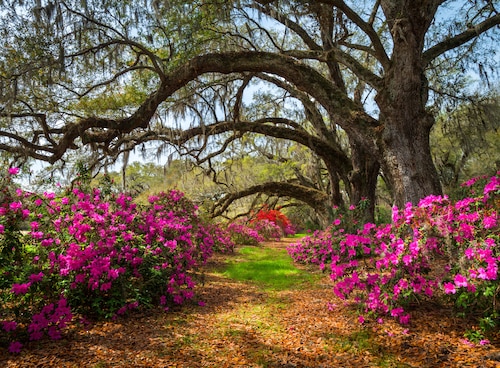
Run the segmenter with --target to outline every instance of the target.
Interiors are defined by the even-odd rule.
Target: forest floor
[[[167,312],[159,311],[142,312],[113,321],[97,323],[86,328],[76,328],[70,331],[59,341],[40,341],[27,344],[19,355],[10,355],[0,352],[0,367],[89,367],[99,368],[118,367],[311,367],[500,367],[500,342],[500,338],[491,339],[490,344],[473,346],[463,339],[463,334],[473,326],[466,320],[452,316],[451,311],[435,306],[421,306],[412,312],[412,320],[408,326],[401,326],[389,320],[382,324],[371,322],[361,325],[354,310],[332,294],[332,285],[327,274],[317,273],[313,280],[282,290],[271,290],[249,281],[235,281],[223,273],[228,260],[237,263],[239,255],[237,250],[234,255],[216,256],[207,266],[204,285],[199,288],[196,301]],[[279,242],[265,243],[264,247],[284,248],[294,239],[285,239]]]

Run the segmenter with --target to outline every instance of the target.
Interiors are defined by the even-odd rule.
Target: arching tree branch
[[[283,182],[269,182],[262,184],[253,186],[241,191],[233,193],[229,193],[214,205],[211,212],[213,217],[221,216],[233,202],[237,200],[254,194],[263,193],[271,195],[278,195],[284,197],[290,197],[301,201],[319,210],[328,208],[329,198],[325,193],[318,190],[301,185]]]

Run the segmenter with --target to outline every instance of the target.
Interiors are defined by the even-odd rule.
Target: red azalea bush
[[[205,263],[214,250],[231,251],[234,246],[225,232],[199,219],[196,206],[177,190],[150,197],[148,206],[137,206],[127,194],[118,194],[105,201],[98,188],[87,192],[78,188],[66,191],[62,196],[47,192],[41,195],[14,188],[8,175],[3,181],[0,192],[0,345],[9,345],[9,351],[18,352],[24,339],[37,340],[46,335],[53,339],[60,338],[61,331],[77,315],[94,318],[108,318],[123,314],[139,306],[162,305],[166,310],[171,303],[180,304],[193,297],[195,283],[191,271]],[[18,172],[12,168],[8,174],[13,175]]]
[[[272,240],[278,240],[285,235],[291,235],[295,233],[293,225],[287,217],[278,210],[270,210],[266,207],[263,207],[253,218],[241,217],[232,221],[228,224],[227,229],[231,235],[231,239],[237,244],[257,245],[262,242]]]
[[[330,269],[331,279],[335,282],[334,293],[342,299],[352,298],[361,308],[361,313],[367,316],[390,315],[404,324],[409,322],[408,307],[421,299],[443,298],[452,301],[462,313],[484,312],[479,321],[482,332],[498,324],[500,308],[497,302],[500,290],[498,267],[500,261],[498,209],[500,202],[500,178],[498,174],[486,182],[479,191],[471,186],[480,184],[475,179],[466,183],[464,187],[470,187],[471,196],[455,202],[450,201],[446,196],[430,196],[421,200],[418,206],[407,205],[404,209],[393,208],[393,224],[378,226],[368,223],[352,234],[344,230],[342,220],[338,219],[326,230],[305,238],[288,248],[289,254],[298,262],[318,264],[322,269]],[[476,333],[475,337],[480,337],[482,333]]]
[[[274,224],[280,228],[283,235],[291,235],[295,234],[295,230],[292,223],[290,221],[279,209],[270,209],[266,206],[258,211],[253,222],[257,223],[260,221],[268,221]]]

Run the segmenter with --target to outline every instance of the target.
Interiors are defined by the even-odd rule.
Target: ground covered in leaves
[[[225,260],[238,261],[237,251],[235,255],[215,258],[207,268],[203,285],[198,292],[198,300],[166,313],[162,311],[142,312],[116,321],[97,323],[86,328],[76,328],[70,331],[59,341],[43,341],[27,344],[20,355],[9,355],[2,351],[0,358],[1,367],[224,367],[453,367],[500,367],[500,338],[494,338],[486,346],[472,346],[463,339],[464,332],[473,326],[466,320],[454,317],[450,310],[435,306],[421,306],[411,313],[413,317],[409,326],[401,326],[391,321],[380,324],[373,322],[360,325],[355,311],[333,296],[328,276],[319,274],[311,281],[282,290],[273,290],[251,282],[235,281],[224,275]],[[263,246],[285,248],[290,239],[279,242],[268,243]]]

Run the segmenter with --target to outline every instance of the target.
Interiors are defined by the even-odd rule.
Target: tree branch
[[[255,73],[266,72],[282,77],[292,84],[299,90],[303,91],[316,99],[341,126],[352,138],[366,141],[366,135],[372,136],[376,135],[375,127],[379,126],[379,122],[366,113],[361,106],[355,103],[327,79],[313,68],[287,56],[263,52],[243,51],[202,55],[194,58],[165,76],[157,90],[148,97],[132,115],[122,119],[116,119],[97,117],[87,117],[66,125],[58,130],[62,135],[56,145],[53,145],[53,154],[44,158],[44,160],[53,163],[60,159],[69,148],[73,147],[77,138],[81,137],[82,143],[87,144],[94,142],[108,145],[115,139],[136,129],[146,129],[161,103],[181,88],[201,75],[207,73],[217,73],[226,74],[251,72]],[[378,151],[373,143],[373,154]]]
[[[267,183],[256,185],[241,191],[226,194],[223,198],[214,204],[211,211],[213,217],[221,216],[234,201],[254,194],[263,193],[270,195],[274,195],[290,197],[301,201],[318,210],[328,207],[329,200],[327,195],[325,193],[315,189],[296,184],[284,182],[267,182]]]
[[[381,41],[376,32],[373,28],[370,23],[365,22],[359,15],[359,14],[352,9],[342,0],[319,0],[318,2],[335,6],[340,10],[355,24],[367,35],[371,42],[375,51],[374,55],[381,64],[383,68],[387,70],[390,65],[390,60]]]
[[[363,66],[357,60],[347,53],[346,53],[335,47],[325,51],[309,51],[293,50],[285,51],[284,54],[298,59],[313,59],[325,62],[327,62],[332,58],[344,65],[350,70],[359,78],[370,85],[377,90],[382,87],[382,79]]]
[[[465,31],[450,38],[448,38],[430,48],[423,53],[423,62],[426,67],[429,63],[440,55],[448,51],[458,47],[462,45],[475,38],[481,34],[487,31],[496,25],[500,25],[500,13],[493,16],[476,25],[469,28]]]

